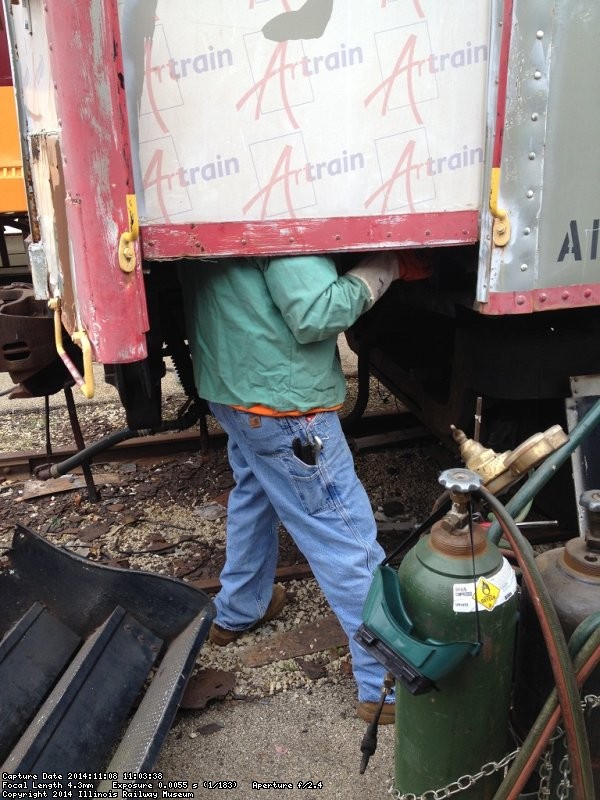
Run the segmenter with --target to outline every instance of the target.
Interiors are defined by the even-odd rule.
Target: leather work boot
[[[209,634],[208,639],[211,643],[220,646],[226,646],[239,638],[248,632],[277,617],[280,613],[285,605],[286,599],[286,591],[283,585],[279,584],[275,584],[273,588],[273,592],[271,600],[264,615],[258,621],[248,628],[240,631],[226,629],[215,623],[212,624]]]
[[[379,704],[378,702],[360,702],[357,707],[357,715],[367,723],[371,723],[373,720]],[[384,703],[378,722],[378,725],[395,724],[395,703]]]

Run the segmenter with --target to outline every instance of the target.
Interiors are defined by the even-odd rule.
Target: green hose
[[[575,674],[565,638],[556,610],[540,573],[531,547],[501,502],[484,487],[480,487],[478,492],[495,513],[501,527],[501,531],[511,544],[523,573],[523,577],[535,607],[547,646],[562,711],[568,748],[572,763],[572,771],[575,795],[580,800],[594,800],[593,775],[589,747]]]
[[[540,740],[554,713],[558,703],[558,695],[555,688],[551,693],[523,743],[503,782],[494,796],[493,800],[506,800],[519,779],[523,785],[527,780],[532,771],[533,762],[537,761],[536,745],[543,744]],[[578,673],[600,647],[600,612],[592,615],[582,622],[574,632],[569,642],[569,650],[574,657],[574,668]],[[525,770],[526,764],[530,768]],[[547,746],[547,741],[542,745]]]
[[[538,492],[553,476],[559,468],[600,421],[600,400],[598,400],[577,425],[570,434],[569,439],[562,447],[546,459],[543,463],[506,505],[506,510],[514,519],[522,510],[535,496]],[[489,529],[489,539],[497,545],[502,535],[499,522],[496,520]]]
[[[572,657],[575,657],[600,625],[600,612],[596,612],[589,616],[580,623],[573,633],[569,641],[569,651]]]

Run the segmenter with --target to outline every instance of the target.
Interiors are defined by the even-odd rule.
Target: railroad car
[[[176,264],[185,258],[201,270],[206,260],[259,255],[330,253],[342,271],[364,252],[386,249],[426,249],[432,271],[426,279],[399,282],[347,335],[352,347],[374,375],[439,436],[449,441],[451,424],[470,433],[481,419],[480,436],[491,448],[513,446],[526,435],[561,421],[576,379],[581,392],[600,371],[599,157],[600,107],[593,102],[600,65],[600,5],[576,0],[466,0],[457,7],[442,0],[306,0],[219,0],[182,6],[161,0],[4,1],[20,115],[23,154],[28,166],[32,280],[37,299],[50,302],[65,329],[83,350],[82,390],[89,394],[91,363],[103,363],[107,380],[117,386],[131,428],[158,428],[163,419],[160,388],[166,354],[183,366],[187,358]]]

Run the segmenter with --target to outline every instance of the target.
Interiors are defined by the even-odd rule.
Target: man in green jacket
[[[283,587],[274,583],[278,552],[277,528],[280,520],[306,558],[326,598],[348,636],[359,700],[357,714],[370,722],[380,698],[385,669],[353,639],[362,619],[362,608],[376,567],[386,556],[376,540],[376,527],[370,502],[359,479],[337,413],[345,399],[345,379],[336,353],[337,337],[380,298],[392,282],[414,266],[414,257],[387,251],[366,257],[344,275],[338,275],[333,259],[320,255],[205,261],[181,268],[189,340],[197,389],[228,436],[228,454],[235,481],[228,503],[226,562],[220,578],[222,587],[215,599],[217,614],[209,638],[215,645],[227,645],[247,631],[279,615],[286,601]],[[381,714],[380,723],[394,722],[393,695]]]

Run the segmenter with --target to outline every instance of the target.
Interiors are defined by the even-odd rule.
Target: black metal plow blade
[[[151,768],[174,718],[186,684],[215,614],[209,596],[178,580],[152,574],[97,565],[53,545],[26,527],[17,525],[7,567],[0,572],[0,773],[17,776],[11,783],[20,784],[19,789],[30,791],[38,784],[66,786],[70,772],[94,775],[93,785],[99,786],[103,774],[144,771]],[[47,796],[55,796],[50,787]]]

